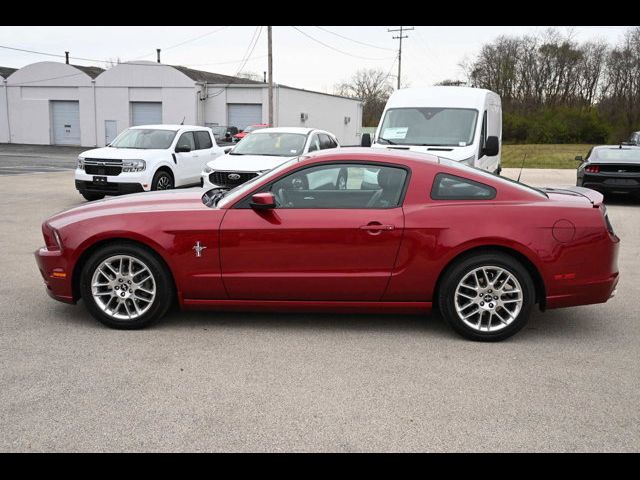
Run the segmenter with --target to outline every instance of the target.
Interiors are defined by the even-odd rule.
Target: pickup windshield
[[[378,143],[384,143],[401,145],[448,146],[464,146],[471,145],[473,141],[478,113],[476,109],[411,107],[413,108],[397,108],[387,110],[378,135]]]
[[[118,148],[147,149],[169,149],[178,130],[152,129],[128,129],[121,133],[110,145],[111,147]]]

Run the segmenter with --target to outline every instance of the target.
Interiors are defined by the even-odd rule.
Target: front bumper
[[[34,252],[38,268],[46,286],[46,290],[49,296],[59,301],[67,303],[75,303],[73,292],[71,276],[72,274],[71,269],[61,251],[55,250],[48,250],[45,246]]]
[[[108,182],[106,183],[80,180],[76,180],[75,183],[76,189],[81,192],[99,193],[107,195],[121,195],[133,193],[139,193],[145,191],[143,187],[140,183],[130,183]]]
[[[592,189],[604,193],[640,193],[640,175],[633,175],[617,176],[609,174],[591,174],[585,173],[582,178],[579,186]]]

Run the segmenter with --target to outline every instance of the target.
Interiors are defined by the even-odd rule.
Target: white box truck
[[[501,101],[499,95],[486,89],[452,86],[436,86],[421,88],[406,88],[395,91],[388,100],[372,141],[367,134],[363,135],[362,145],[376,148],[399,149],[427,153],[457,161],[478,168],[499,174],[501,169],[500,157],[502,130],[502,120]]]

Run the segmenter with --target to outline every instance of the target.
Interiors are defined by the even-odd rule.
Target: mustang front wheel
[[[499,253],[489,253],[466,258],[453,266],[447,273],[440,290],[439,303],[441,311],[446,319],[457,332],[470,339],[489,341],[502,340],[516,333],[525,325],[535,300],[535,293],[530,274],[522,265],[510,256]]]
[[[137,245],[125,243],[119,243],[104,247],[92,255],[82,270],[80,282],[82,296],[91,314],[105,325],[115,328],[126,329],[142,328],[158,320],[165,314],[171,303],[172,297],[171,281],[164,265],[153,255]]]

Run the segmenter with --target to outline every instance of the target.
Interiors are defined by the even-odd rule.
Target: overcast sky
[[[77,57],[96,60],[156,60],[155,48],[162,48],[162,62],[231,75],[237,73],[259,28],[254,26],[122,27],[96,26],[21,27],[0,27],[0,45],[62,55],[68,49],[74,64],[106,66],[102,63],[73,59]],[[274,81],[295,87],[331,92],[336,83],[349,77],[359,68],[379,68],[395,76],[397,72],[396,56],[398,43],[387,30],[399,26],[304,26],[300,27],[276,26],[273,31]],[[518,35],[543,31],[549,27],[537,26],[415,26],[415,30],[406,32],[409,38],[403,40],[402,78],[412,86],[428,86],[444,79],[463,79],[459,64],[466,58],[473,58],[481,46],[501,35]],[[572,31],[576,40],[602,39],[610,44],[618,43],[629,26],[559,26],[561,33]],[[0,66],[17,68],[39,61],[65,61],[60,58],[0,48]],[[254,49],[243,70],[262,74],[267,68],[267,32],[264,26]]]

